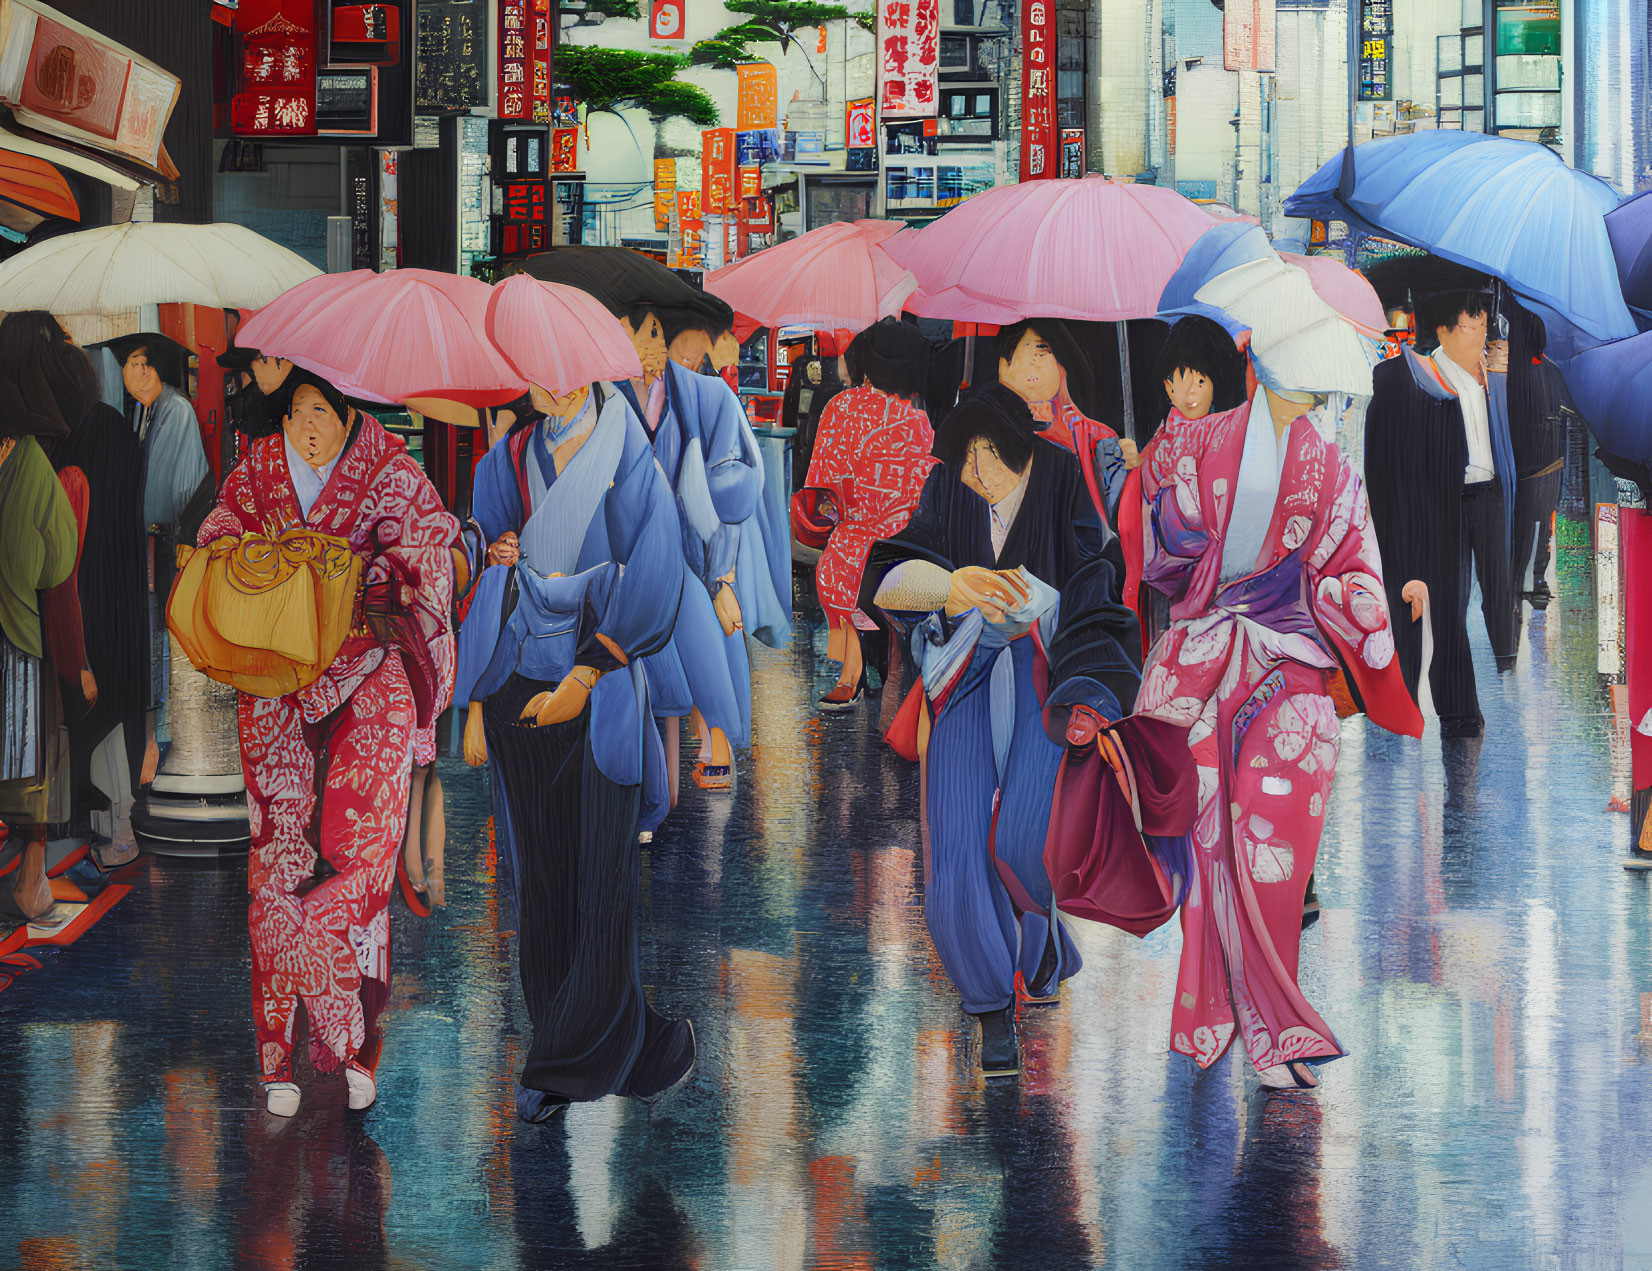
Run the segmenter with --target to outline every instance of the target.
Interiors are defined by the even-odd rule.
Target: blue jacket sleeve
[[[654,460],[654,452],[622,398],[617,405],[626,412],[628,434],[620,472],[606,501],[604,515],[617,574],[600,610],[592,613],[581,649],[581,659],[606,670],[613,660],[595,636],[599,633],[618,647],[629,662],[661,650],[670,639],[678,607],[683,575],[677,508],[669,487]]]
[[[762,493],[762,471],[752,435],[737,397],[720,378],[693,375],[699,407],[698,430],[704,454],[707,487],[720,524],[708,540],[705,583],[715,591],[715,581],[735,569],[742,525],[757,512]]]
[[[173,390],[167,390],[156,404],[156,416],[151,424],[144,490],[145,524],[167,526],[175,524],[193,495],[210,473],[194,412],[187,399]]]

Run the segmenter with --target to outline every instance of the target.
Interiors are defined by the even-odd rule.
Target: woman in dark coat
[[[62,421],[68,433],[49,446],[53,467],[60,473],[73,466],[86,474],[88,509],[78,580],[86,656],[97,688],[94,699],[74,701],[73,681],[63,680],[71,755],[71,789],[75,813],[109,808],[113,824],[112,843],[97,849],[98,859],[108,869],[136,855],[127,808],[116,805],[92,783],[92,756],[117,727],[124,734],[114,742],[128,771],[128,790],[136,792],[145,744],[145,716],[149,686],[149,647],[146,534],[142,516],[141,455],[138,439],[117,410],[100,401],[93,364],[50,314],[37,311],[12,313],[0,322],[0,365],[15,380],[29,408]]]

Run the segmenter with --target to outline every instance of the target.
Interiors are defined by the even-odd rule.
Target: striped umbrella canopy
[[[1005,325],[1030,316],[1113,322],[1155,316],[1164,287],[1200,234],[1212,228],[1212,218],[1198,205],[1166,187],[1118,182],[1094,174],[1082,179],[1038,180],[984,191],[965,200],[925,228],[894,237],[885,244],[889,256],[915,274],[920,289],[904,307],[921,316]]]
[[[487,336],[521,378],[557,396],[598,381],[641,377],[642,370],[635,346],[618,321],[592,295],[570,286],[537,280],[526,274],[516,274],[495,286],[486,306],[485,325]]]
[[[249,309],[264,305],[321,271],[297,254],[238,224],[127,223],[72,232],[36,243],[0,264],[0,311],[43,310],[56,314],[120,314],[147,304],[182,302],[221,308]]]
[[[1287,216],[1346,221],[1357,230],[1392,238],[1502,279],[1525,301],[1555,312],[1599,341],[1633,335],[1637,328],[1625,303],[1606,218],[1618,205],[1618,196],[1602,180],[1568,166],[1554,151],[1537,143],[1453,130],[1433,130],[1365,142],[1330,159],[1284,203]]]
[[[900,221],[868,219],[830,223],[705,275],[705,289],[729,303],[738,312],[764,327],[803,325],[819,330],[860,331],[886,317],[896,317],[918,284],[911,271],[893,261],[886,249],[889,240],[907,227]]]
[[[326,378],[350,396],[407,405],[443,419],[443,410],[426,408],[430,402],[456,403],[471,409],[510,402],[526,391],[526,383],[485,334],[492,289],[478,279],[420,269],[402,269],[378,273],[368,270],[319,276],[289,289],[244,322],[235,336],[240,346],[287,359]],[[467,414],[457,422],[474,423],[474,414]]]

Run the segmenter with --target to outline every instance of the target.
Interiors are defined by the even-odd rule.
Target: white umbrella
[[[33,245],[0,264],[0,311],[43,310],[58,314],[119,314],[147,304],[182,302],[221,308],[260,308],[291,287],[322,272],[305,259],[249,229],[236,224],[126,223],[62,235]]]
[[[1377,349],[1316,293],[1309,275],[1271,251],[1266,256],[1221,272],[1198,288],[1195,300],[1220,310],[1252,332],[1251,348],[1261,378],[1277,390],[1323,393],[1340,392],[1369,398]]]

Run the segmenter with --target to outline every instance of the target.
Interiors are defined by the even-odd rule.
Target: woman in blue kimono
[[[697,730],[706,741],[693,772],[702,789],[727,789],[732,784],[732,748],[750,745],[750,671],[745,635],[777,647],[789,637],[789,566],[778,572],[770,544],[775,532],[764,499],[764,469],[754,436],[737,397],[720,378],[698,374],[673,361],[667,350],[688,328],[703,328],[709,319],[701,312],[640,304],[620,317],[638,352],[644,375],[617,385],[639,417],[676,499],[681,523],[681,545],[686,574],[671,650],[647,666],[656,716],[664,720],[670,768],[675,775],[676,718],[693,711]]]
[[[652,722],[643,660],[667,646],[677,610],[683,568],[676,513],[646,437],[620,393],[600,383],[556,397],[535,385],[532,413],[486,455],[477,475],[476,513],[504,559],[484,569],[460,635],[455,700],[469,703],[463,751],[473,767],[489,761],[506,805],[516,864],[520,974],[534,1036],[519,1082],[516,1110],[526,1121],[545,1121],[570,1104],[616,1094],[651,1099],[687,1076],[696,1055],[692,1024],[660,1015],[644,999],[637,961],[638,829],[658,823],[666,808],[664,757]]]
[[[910,638],[933,723],[928,737],[926,919],[933,941],[966,1011],[980,1018],[984,1075],[1009,1076],[1020,1071],[1013,1015],[1018,980],[1029,1003],[1058,1001],[1059,983],[1080,969],[1080,955],[1056,919],[1042,857],[1069,715],[1115,721],[1129,712],[1139,681],[1139,633],[1134,614],[1119,603],[1119,571],[1104,553],[1111,536],[1102,524],[1076,456],[1038,436],[1027,403],[1011,389],[995,383],[963,398],[948,416],[934,444],[941,465],[930,473],[917,510],[901,535],[873,546],[862,582],[861,608],[871,611],[884,576],[902,562],[927,562],[951,574],[946,602],[919,618]]]

